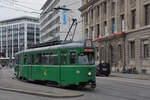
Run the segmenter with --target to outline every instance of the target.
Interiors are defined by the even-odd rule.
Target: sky
[[[46,1],[47,0],[0,0],[0,21],[2,20],[14,18],[16,17],[27,16],[39,17],[40,15],[41,14],[37,14],[41,12],[41,10],[40,10],[43,5]],[[37,13],[34,13],[35,12]]]

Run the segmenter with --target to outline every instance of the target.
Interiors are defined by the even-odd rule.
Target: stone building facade
[[[127,70],[132,72],[135,71],[139,73],[150,73],[150,0],[82,0],[82,5],[80,9],[78,9],[82,12],[81,16],[83,17],[83,39],[84,39],[88,38],[93,40],[96,48],[96,59],[101,61],[103,60],[110,63],[113,71],[127,71]]]

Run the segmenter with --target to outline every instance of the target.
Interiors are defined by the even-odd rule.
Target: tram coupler
[[[91,83],[91,88],[94,89],[96,88],[96,83]]]

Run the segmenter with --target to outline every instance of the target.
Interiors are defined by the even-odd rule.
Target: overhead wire
[[[69,6],[70,6],[81,2],[78,2],[82,0],[76,0],[76,1],[66,5]]]
[[[31,3],[23,1],[13,0],[15,2],[26,4],[30,4],[31,6]],[[38,4],[39,5],[43,5],[39,3],[33,3],[37,5]]]
[[[14,5],[21,6],[21,7],[24,7],[24,8],[31,9],[31,10],[34,10],[34,12],[25,11],[25,10],[19,10],[15,8],[6,7],[6,8],[12,9],[12,10],[16,10],[16,11],[23,11],[23,12],[27,12],[27,13],[35,13],[35,14],[40,14],[41,12],[40,10],[37,10],[30,7],[29,7],[22,4],[18,4],[18,3],[27,3],[27,2],[22,2],[17,0],[11,0],[10,2],[9,0],[4,0],[5,2],[10,3],[12,4],[13,3]],[[79,3],[80,0],[76,1],[75,2],[71,3],[66,6],[70,6]],[[28,4],[30,4],[29,2]],[[17,2],[19,2],[17,3]]]
[[[12,1],[5,0],[5,2],[11,3],[12,4],[13,3],[15,5],[29,9],[33,10],[34,11],[38,11],[39,12],[41,10],[37,10],[32,8],[25,5],[19,4]]]
[[[0,5],[0,7],[1,7],[13,10],[21,12],[29,13],[33,13],[31,14],[35,13],[36,15],[36,12],[31,12],[24,10],[22,10],[14,8],[8,7],[9,6]]]

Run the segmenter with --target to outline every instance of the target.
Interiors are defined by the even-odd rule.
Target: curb
[[[33,95],[46,97],[57,98],[68,98],[79,97],[84,96],[84,93],[82,93],[75,95],[58,95],[47,93],[41,93],[37,92],[27,91],[16,89],[6,88],[0,87],[0,90],[12,92],[14,92],[26,94]]]
[[[123,78],[132,79],[145,80],[149,80],[150,82],[150,79],[145,78],[141,78],[133,77],[135,78],[131,77],[128,77],[115,75],[110,75],[113,77],[118,77]]]

